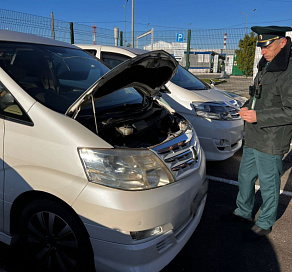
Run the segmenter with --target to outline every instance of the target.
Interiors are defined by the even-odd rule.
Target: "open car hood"
[[[151,51],[128,60],[115,67],[100,78],[75,101],[67,110],[65,114],[71,116],[77,111],[89,105],[92,101],[125,87],[139,87],[143,91],[145,95],[152,96],[158,93],[161,87],[171,79],[176,73],[178,62],[169,54],[161,49],[156,51]]]

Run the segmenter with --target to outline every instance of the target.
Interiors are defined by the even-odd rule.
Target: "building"
[[[226,74],[232,74],[234,62],[235,50],[229,49],[197,49],[191,48],[189,54],[189,70],[194,73],[217,73],[226,72]],[[182,66],[186,68],[187,54],[187,43],[180,43],[176,42],[170,43],[163,41],[158,41],[153,44],[153,50],[162,49],[173,55]],[[151,45],[144,46],[144,50],[151,50]]]

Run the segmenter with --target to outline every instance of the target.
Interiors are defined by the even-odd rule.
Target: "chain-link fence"
[[[165,50],[172,54],[179,62],[182,66],[186,67],[193,73],[208,78],[207,74],[212,73],[211,78],[227,75],[232,76],[244,75],[244,71],[238,70],[235,51],[238,47],[239,41],[244,38],[246,32],[246,28],[231,28],[227,29],[193,29],[189,30],[185,29],[158,31],[154,29],[150,29],[144,32],[134,32],[134,47],[137,47],[148,50],[161,49]],[[86,44],[119,45],[132,46],[132,33],[128,32],[127,33],[119,32],[119,37],[115,37],[114,33],[114,29],[105,29],[97,27],[94,25],[86,25],[53,19],[53,13],[51,18],[38,16],[24,13],[0,9],[0,29],[4,29],[34,34],[41,36],[71,43]],[[247,89],[250,79],[247,84],[239,88]],[[242,86],[242,81],[239,86]]]
[[[96,43],[111,45],[114,45],[114,31],[112,30],[99,28],[92,26],[85,25],[58,20],[51,18],[44,17],[23,13],[1,9],[0,10],[0,29],[3,29],[28,33],[35,34],[41,36],[58,40],[70,43],[72,40],[72,35],[75,43],[93,43],[94,39]]]
[[[67,42],[71,42],[71,35],[70,22],[18,12],[8,10],[0,9],[0,28],[15,31],[30,33]],[[224,39],[226,33],[227,35],[227,42],[225,45],[227,49],[237,49],[239,40],[244,37],[246,28],[232,29],[211,29],[191,30],[191,47],[198,49],[222,49],[224,45]],[[110,45],[115,44],[114,30],[99,28],[93,25],[91,26],[74,23],[73,31],[74,33],[74,41],[77,43],[94,43]],[[153,28],[153,40],[154,44],[163,42],[167,44],[181,43],[183,45],[187,44],[188,30],[186,29],[182,30],[156,31]],[[145,36],[138,41],[137,37],[145,33],[143,32],[135,32],[135,46],[139,43],[139,48],[151,47],[151,34]],[[123,46],[132,45],[131,33],[123,33],[123,37],[119,36],[118,40],[119,46],[122,42]]]

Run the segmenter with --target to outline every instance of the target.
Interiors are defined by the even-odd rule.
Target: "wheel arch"
[[[14,201],[11,208],[10,215],[10,232],[11,236],[13,236],[17,235],[19,230],[20,216],[25,207],[29,204],[37,200],[52,201],[53,201],[65,207],[65,208],[76,218],[74,219],[79,221],[83,227],[85,232],[89,237],[89,235],[81,219],[74,209],[68,204],[64,201],[57,197],[51,194],[45,192],[39,191],[27,191],[18,196]]]

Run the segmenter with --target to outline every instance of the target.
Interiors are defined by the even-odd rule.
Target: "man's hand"
[[[243,108],[239,111],[239,113],[240,115],[243,120],[250,123],[254,123],[257,122],[256,111],[254,110],[249,110],[247,109],[249,108],[245,107]]]

